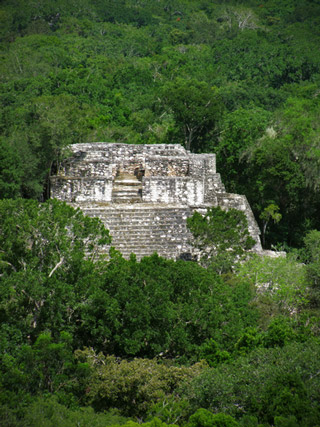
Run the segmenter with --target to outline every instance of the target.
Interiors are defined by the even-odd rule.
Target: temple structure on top
[[[112,245],[126,257],[133,253],[140,259],[155,252],[167,258],[187,258],[192,256],[193,249],[190,245],[190,235],[186,227],[186,218],[192,215],[195,210],[204,213],[208,207],[219,206],[224,209],[236,208],[244,212],[248,220],[249,232],[256,242],[254,250],[258,252],[262,251],[260,240],[260,231],[246,197],[242,195],[227,193],[219,175],[216,171],[216,154],[192,154],[181,146],[173,144],[149,145],[135,145],[116,143],[85,143],[70,145],[71,155],[59,167],[56,175],[51,177],[51,197],[64,201],[83,210],[86,215],[99,217],[110,231],[112,238]]]

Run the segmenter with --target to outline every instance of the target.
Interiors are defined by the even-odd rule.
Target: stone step
[[[167,232],[178,231],[179,231],[185,228],[186,227],[180,226],[175,227],[171,226],[164,226],[159,229],[159,227],[149,228],[150,229],[145,228],[140,230],[136,229],[138,228],[122,227],[110,225],[109,230],[118,235],[119,234],[123,234],[129,232],[133,235],[138,234],[142,235],[151,234],[156,236],[158,235],[162,235],[160,236],[167,234]]]
[[[133,235],[138,234],[143,235],[147,235],[162,236],[168,234],[168,233],[184,231],[186,227],[182,225],[181,226],[165,225],[160,228],[158,227],[152,227],[154,228],[149,227],[149,229],[145,228],[140,230],[136,228],[124,227],[120,227],[117,225],[115,226],[111,224],[106,224],[106,228],[108,228],[113,233],[117,235],[122,234],[129,233]]]
[[[168,235],[172,235],[173,232],[179,233],[180,232],[185,231],[183,227],[168,227],[159,231],[154,230],[156,229],[150,230],[144,230],[139,233],[137,230],[132,230],[128,229],[118,232],[120,231],[115,230],[114,231],[112,227],[110,227],[110,231],[111,231],[116,235],[123,235],[126,233],[130,233],[131,236],[141,236],[141,238],[151,236],[155,238],[163,237],[164,236]],[[179,234],[175,235],[175,239],[180,239]]]
[[[139,198],[141,201],[141,196],[137,193],[115,193],[117,194],[112,194],[112,201],[114,204],[116,198],[117,199],[122,199],[129,198],[127,199],[134,198]]]
[[[111,232],[113,231],[109,230],[114,242],[120,243],[123,242],[126,244],[136,244],[137,242],[144,243],[142,242],[148,243],[152,242],[153,245],[158,244],[156,243],[163,244],[163,238],[166,238],[166,244],[175,243],[180,243],[184,242],[184,239],[177,237],[170,236],[170,234],[158,235],[158,236],[150,234],[146,234],[142,236],[137,235],[135,236],[130,236],[129,234],[120,236]]]
[[[142,187],[142,185],[141,181],[137,180],[123,179],[125,180],[115,180],[114,183],[114,188],[120,187],[118,188],[127,187]]]
[[[142,186],[140,181],[135,177],[131,175],[125,174],[127,173],[123,173],[118,177],[116,179],[113,187],[112,194],[112,203],[136,203],[142,201]]]
[[[131,190],[126,188],[124,189],[117,189],[112,191],[112,197],[119,195],[119,196],[124,195],[141,195],[141,190],[139,193],[139,189],[137,189]]]
[[[136,228],[131,228],[128,226],[119,226],[118,224],[104,223],[107,228],[114,233],[118,234],[131,233],[133,236],[135,233],[143,235],[145,234],[160,235],[164,235],[168,233],[184,231],[187,228],[182,224],[161,224],[161,226],[151,226],[149,227],[145,224],[143,229]]]
[[[138,245],[140,246],[132,245],[117,245],[111,244],[114,245],[116,249],[123,253],[142,253],[142,254],[146,253],[161,252],[165,252],[169,250],[172,251],[181,249],[183,247],[182,245],[168,246],[165,247],[160,245]]]
[[[154,220],[152,221],[145,221],[144,219],[142,223],[136,222],[131,223],[133,224],[126,224],[126,221],[119,221],[107,219],[102,219],[102,222],[116,231],[127,230],[142,232],[149,229],[155,230],[164,231],[169,228],[186,228],[184,221],[181,221],[181,218],[176,220],[180,222],[166,222],[165,220],[159,221]]]
[[[181,212],[169,211],[164,211],[158,214],[152,213],[152,211],[151,210],[145,211],[123,210],[117,209],[117,211],[108,210],[108,211],[104,210],[100,212],[94,211],[87,211],[85,210],[86,215],[90,215],[94,216],[101,215],[104,217],[132,217],[141,218],[148,217],[146,218],[153,217],[166,217],[170,214],[171,215],[178,216],[183,215],[185,211]]]
[[[114,237],[111,233],[112,240],[112,244],[117,246],[118,247],[126,247],[131,246],[136,247],[134,246],[138,245],[138,247],[149,246],[152,241],[152,247],[156,247],[159,246],[160,248],[163,247],[162,239],[153,239],[147,238],[149,239],[131,239],[123,237],[122,239],[118,239]],[[184,241],[182,239],[178,240],[170,240],[170,236],[164,236],[167,237],[166,247],[169,246],[182,245]]]
[[[156,203],[157,204],[146,203],[134,208],[130,206],[126,207],[118,207],[109,203],[91,203],[81,202],[75,204],[69,203],[75,207],[78,207],[85,212],[90,212],[88,211],[97,212],[107,212],[105,211],[112,212],[149,212],[153,213],[170,212],[182,212],[188,210],[188,206],[180,206],[163,204],[163,205]]]
[[[136,226],[131,227],[127,225],[104,223],[109,226],[107,227],[115,233],[124,233],[129,232],[133,234],[136,233],[144,234],[146,233],[158,235],[159,234],[163,235],[168,231],[172,232],[173,231],[178,231],[186,228],[185,224],[166,224],[164,223],[160,225],[149,224],[145,224],[140,228]]]
[[[97,205],[86,208],[82,206],[82,209],[86,215],[93,217],[99,216],[112,236],[112,245],[115,249],[120,251],[125,258],[129,258],[131,253],[135,253],[138,260],[145,256],[149,256],[156,252],[161,256],[172,258],[178,257],[180,252],[190,252],[190,248],[186,240],[188,233],[186,226],[186,218],[192,213],[188,208],[170,207],[165,206],[160,208],[152,206],[131,207],[131,205],[117,206],[111,204],[106,206],[101,206]],[[108,247],[103,251],[108,255]]]
[[[150,209],[146,209],[138,207],[120,207],[114,206],[111,204],[106,207],[96,208],[81,208],[86,214],[90,212],[100,214],[108,214],[112,215],[113,214],[117,215],[122,214],[128,215],[132,214],[137,215],[142,215],[149,214],[155,216],[167,215],[168,213],[173,214],[181,214],[190,211],[186,208],[176,209],[175,208],[169,209],[156,209],[158,208]]]
[[[115,202],[119,204],[127,204],[140,203],[141,201],[141,199],[137,197],[138,198],[131,197],[133,198],[127,198],[112,200]]]
[[[140,224],[144,222],[148,223],[153,222],[158,224],[164,220],[166,224],[168,220],[168,216],[155,217],[151,215],[145,215],[137,216],[131,215],[120,214],[116,215],[102,215],[98,217],[100,217],[102,221],[107,221],[111,223],[118,222],[125,222],[129,219],[131,223],[135,223]],[[180,219],[184,221],[186,217],[178,215],[172,215],[170,219],[170,220],[174,222],[175,220]],[[99,215],[93,214],[86,214],[91,217],[95,217]]]
[[[141,194],[137,191],[113,191],[112,194],[112,199],[116,198],[129,197],[139,196],[141,199]]]
[[[126,202],[130,203],[137,202],[141,202],[141,196],[139,193],[135,192],[112,192],[112,202],[115,203],[126,203]]]
[[[124,221],[128,219],[132,222],[135,222],[139,224],[143,223],[143,221],[151,222],[154,221],[159,222],[163,220],[167,222],[169,220],[167,215],[158,216],[156,217],[149,214],[136,216],[132,214],[131,215],[119,214],[117,215],[104,215],[100,217],[103,220],[110,220],[119,221],[124,220]],[[170,217],[171,222],[179,218],[185,218],[177,214],[175,214]],[[97,215],[91,215],[92,217]]]

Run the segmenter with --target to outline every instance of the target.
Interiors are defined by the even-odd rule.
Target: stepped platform
[[[191,236],[186,226],[186,219],[191,216],[193,211],[187,206],[157,204],[151,205],[147,203],[133,204],[118,204],[114,203],[98,204],[91,204],[82,203],[78,204],[71,204],[75,207],[79,207],[87,216],[100,218],[112,237],[112,242],[111,246],[120,251],[125,258],[129,258],[131,253],[135,253],[138,259],[151,255],[155,252],[164,257],[174,259],[191,257],[192,249],[188,241]],[[105,247],[103,252],[108,253],[110,247]]]
[[[99,217],[109,230],[113,240],[112,245],[127,258],[134,252],[138,259],[156,252],[165,258],[192,258],[195,253],[189,242],[191,237],[186,226],[186,220],[196,210],[204,214],[207,208],[218,205],[223,209],[235,208],[243,211],[248,219],[249,231],[256,242],[255,251],[261,253],[260,231],[247,200],[245,196],[227,193],[219,175],[216,171],[216,159],[214,154],[194,154],[175,144],[136,145],[113,143],[87,143],[70,145],[71,156],[60,164],[56,175],[50,178],[51,188],[51,197],[63,200],[76,207],[80,207],[87,216]]]

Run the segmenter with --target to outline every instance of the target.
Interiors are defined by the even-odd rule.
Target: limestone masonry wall
[[[216,171],[216,159],[214,154],[192,154],[179,145],[172,144],[152,145],[134,145],[114,143],[87,143],[70,145],[71,156],[60,165],[56,176],[51,176],[51,197],[81,208],[87,215],[100,217],[113,237],[112,245],[127,257],[133,252],[140,258],[156,251],[162,256],[169,258],[190,257],[193,250],[189,243],[190,236],[186,226],[186,218],[196,210],[203,212],[210,206],[220,206],[224,209],[236,208],[243,211],[247,216],[250,234],[256,241],[255,251],[261,251],[260,232],[246,197],[240,195],[227,193],[219,175]]]

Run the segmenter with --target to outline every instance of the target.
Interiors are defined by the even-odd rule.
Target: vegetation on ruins
[[[248,222],[244,213],[233,208],[225,211],[219,207],[212,207],[203,215],[196,211],[192,216],[187,219],[187,226],[193,235],[192,244],[199,252],[200,263],[205,267],[212,269],[220,274],[229,272],[239,263],[247,257],[247,251],[251,249],[256,242],[250,235],[248,229]]]
[[[0,7],[0,112],[0,424],[7,426],[134,426],[159,427],[178,425],[183,427],[236,426],[314,427],[320,424],[320,314],[320,180],[319,111],[320,52],[320,1],[154,0],[2,0]],[[113,249],[107,259],[99,255],[99,246],[110,243],[111,238],[99,220],[90,218],[63,203],[48,199],[48,175],[56,170],[70,143],[108,141],[140,144],[179,143],[197,153],[216,152],[218,167],[228,191],[246,195],[263,230],[265,247],[287,250],[287,258],[261,258],[254,256],[235,266],[234,262],[251,243],[247,240],[246,225],[236,212],[209,211],[205,217],[196,216],[188,222],[200,248],[209,247],[216,252],[206,253],[201,263],[167,260],[155,254],[138,262],[133,254],[128,261]],[[225,228],[212,235],[211,225],[222,218]],[[240,224],[237,232],[232,224]]]

